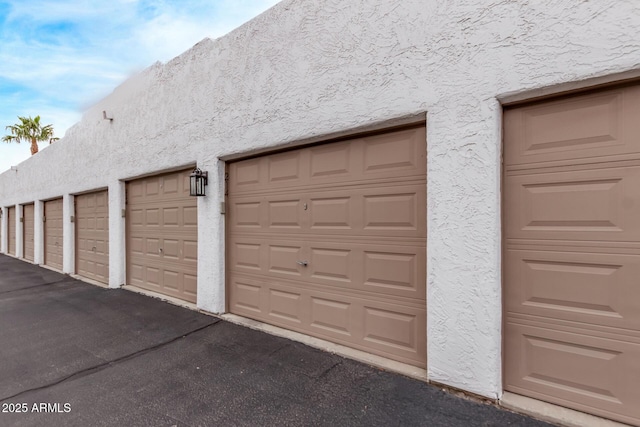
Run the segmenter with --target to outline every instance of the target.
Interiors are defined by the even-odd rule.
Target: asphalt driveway
[[[5,426],[273,426],[548,426],[541,422],[488,405],[457,397],[425,383],[381,370],[291,341],[246,328],[125,290],[106,290],[0,254],[0,425]]]

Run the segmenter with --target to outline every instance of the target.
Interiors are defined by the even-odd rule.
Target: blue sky
[[[123,81],[157,61],[165,62],[185,51],[205,37],[218,38],[276,4],[279,0],[0,0],[0,136],[6,134],[5,126],[17,122],[17,116],[41,116],[42,123],[54,125],[56,137],[63,137],[67,129],[80,120],[84,110],[108,94]],[[29,145],[0,142],[0,173],[30,157]],[[45,149],[47,144],[40,144],[40,149]]]

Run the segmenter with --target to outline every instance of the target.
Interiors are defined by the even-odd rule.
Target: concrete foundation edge
[[[515,412],[531,416],[537,419],[564,427],[624,427],[628,425],[563,407],[531,398],[505,391],[499,405]]]

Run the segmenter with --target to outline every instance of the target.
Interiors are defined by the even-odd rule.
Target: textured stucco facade
[[[491,1],[381,0],[286,0],[223,38],[212,40],[206,39],[166,64],[157,64],[122,84],[109,96],[93,106],[62,140],[0,176],[0,205],[3,209],[2,236],[7,235],[6,207],[35,201],[35,263],[43,262],[41,219],[44,200],[64,196],[64,272],[73,272],[73,194],[108,188],[110,207],[110,287],[119,287],[125,279],[125,222],[120,212],[125,208],[124,180],[195,165],[210,172],[208,196],[198,199],[198,307],[216,313],[225,311],[225,279],[224,216],[219,212],[224,198],[224,161],[254,152],[425,119],[427,123],[427,306],[428,378],[491,398],[499,398],[502,392],[501,195],[501,103],[640,76],[640,3],[636,1],[538,0]],[[114,121],[103,120],[103,109]],[[2,238],[2,252],[8,243]]]

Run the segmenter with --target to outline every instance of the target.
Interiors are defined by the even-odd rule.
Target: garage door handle
[[[96,246],[92,247],[92,251],[96,252],[94,251],[96,251],[96,247],[94,247]]]
[[[298,264],[302,266],[305,266],[305,268],[308,264],[308,262],[306,261],[297,261],[297,265]]]

